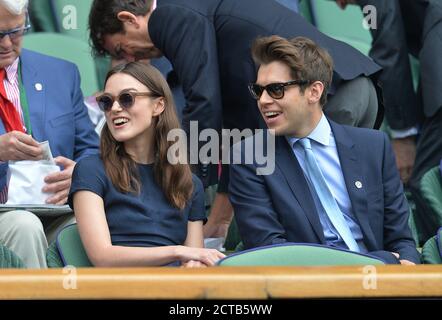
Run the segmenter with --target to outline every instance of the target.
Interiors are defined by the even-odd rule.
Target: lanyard
[[[22,79],[21,64],[19,61],[18,72],[19,89],[20,95],[20,102],[23,114],[25,126],[27,130],[27,134],[31,135],[32,137],[32,131],[29,112],[29,107],[27,98],[25,90]]]

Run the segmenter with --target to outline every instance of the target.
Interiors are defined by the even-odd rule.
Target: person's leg
[[[325,114],[332,120],[340,124],[349,125],[357,127],[373,128],[376,120],[378,109],[378,101],[375,87],[370,79],[362,76],[341,84],[334,96],[330,97],[324,108]]]
[[[47,240],[49,244],[56,240],[56,237],[61,230],[65,227],[72,224],[76,223],[76,220],[74,214],[69,214],[61,216],[55,219],[49,219],[51,220],[45,219],[43,223],[45,227],[45,232]]]
[[[27,211],[11,211],[0,214],[0,243],[7,247],[22,259],[26,267],[31,268],[47,268],[46,260],[47,240],[40,219],[32,213]]]

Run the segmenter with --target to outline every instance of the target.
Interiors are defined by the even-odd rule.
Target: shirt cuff
[[[398,139],[405,138],[411,136],[417,135],[418,131],[418,130],[417,126],[413,126],[413,127],[406,129],[397,130],[391,129],[391,133],[390,131],[391,137],[393,139]]]

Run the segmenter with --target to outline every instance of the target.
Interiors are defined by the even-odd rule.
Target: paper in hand
[[[39,144],[43,150],[43,161],[46,161],[52,164],[55,164],[49,144],[49,142],[47,141],[46,141],[39,143]]]

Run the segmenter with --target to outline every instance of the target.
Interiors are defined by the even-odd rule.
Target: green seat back
[[[419,229],[416,223],[416,220],[414,211],[413,211],[410,206],[409,209],[410,214],[408,218],[408,226],[409,226],[411,231],[411,235],[413,238],[414,242],[416,245],[416,247],[419,247]]]
[[[25,268],[25,266],[21,259],[13,252],[6,247],[1,245],[0,246],[0,269],[9,268]]]
[[[88,44],[89,44],[89,36],[88,23],[89,15],[93,0],[52,0],[53,5],[56,16],[59,23],[59,29],[61,33],[81,40]],[[105,76],[110,68],[110,58],[106,57],[98,57],[94,58],[98,85],[100,89],[104,87]]]
[[[81,77],[81,88],[84,96],[90,96],[99,90],[98,85],[97,76],[95,70],[95,63],[92,57],[89,45],[85,41],[60,34],[52,33],[32,33],[25,36],[23,46],[28,49],[48,55],[63,59],[72,62],[78,66]],[[50,70],[50,72],[57,72],[57,70]]]
[[[363,54],[367,56],[369,55],[369,52],[371,48],[371,44],[366,42],[361,41],[356,39],[349,38],[344,36],[334,36],[335,39],[343,42],[351,46],[359,51]]]
[[[313,16],[312,16],[310,0],[301,0],[299,3],[299,14],[305,18],[305,20],[306,20],[312,24],[314,24]]]
[[[350,265],[380,265],[385,263],[377,258],[344,250],[336,249],[319,245],[301,244],[284,244],[282,245],[276,245],[247,250],[233,254],[219,261],[219,266],[311,266]]]
[[[425,264],[442,264],[442,229],[441,227],[438,231],[437,235],[429,239],[424,245],[422,251],[422,262]]]
[[[63,262],[61,258],[55,242],[51,243],[53,244],[50,244],[47,250],[46,255],[46,259],[48,268],[63,268],[64,266]]]
[[[341,10],[335,2],[336,1],[322,0],[313,0],[315,1],[310,1],[313,17],[318,30],[331,37],[345,42],[367,55],[371,47],[372,37],[369,30],[365,29],[362,24],[364,17],[360,7],[356,5],[348,5],[345,10]]]
[[[322,32],[332,37],[338,36],[339,37],[344,37],[371,44],[372,41],[372,37],[369,31],[363,27],[363,21],[364,17],[359,5],[348,5],[345,10],[341,10],[335,2],[336,1],[324,0],[315,0],[310,1],[313,15],[318,29]]]
[[[432,209],[427,213],[432,216],[428,218],[433,220],[435,225],[442,228],[442,180],[440,171],[438,165],[424,174],[420,182],[420,188],[421,194],[427,203],[429,208]]]
[[[88,24],[89,14],[92,4],[93,0],[52,0],[55,13],[58,19],[60,25],[59,29],[61,33],[78,38],[86,42],[88,42],[89,37],[88,32]]]
[[[58,32],[58,24],[54,16],[50,0],[40,0],[36,1],[29,1],[29,14],[31,18],[33,31],[40,32]]]
[[[84,248],[79,234],[78,229],[76,223],[68,226],[61,230],[56,239],[56,246],[57,248],[64,266],[85,267],[93,267],[88,257]]]

